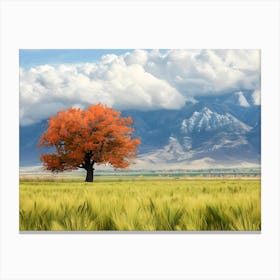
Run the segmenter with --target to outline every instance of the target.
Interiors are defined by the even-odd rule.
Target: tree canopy
[[[90,106],[87,110],[72,108],[58,112],[56,116],[52,116],[48,122],[48,127],[39,140],[38,147],[54,147],[54,152],[47,154],[41,154],[40,159],[43,163],[46,170],[57,171],[72,170],[80,168],[84,168],[88,171],[95,163],[100,164],[108,163],[115,168],[124,168],[129,166],[131,162],[130,160],[136,157],[137,147],[140,143],[140,139],[132,138],[134,131],[132,127],[133,122],[130,117],[121,117],[121,113],[116,111],[112,108],[99,104]]]

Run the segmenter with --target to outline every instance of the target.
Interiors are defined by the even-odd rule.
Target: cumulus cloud
[[[144,66],[145,70],[158,77],[166,80],[180,92],[186,96],[196,96],[224,94],[235,91],[242,90],[253,90],[259,87],[260,79],[260,52],[257,50],[172,50],[163,55],[158,52],[150,52],[148,58]]]
[[[71,106],[84,108],[91,104],[102,103],[120,110],[131,109],[146,110],[163,109],[178,109],[184,106],[186,100],[194,100],[196,96],[207,95],[219,95],[242,90],[250,90],[255,92],[253,96],[256,104],[258,100],[260,77],[260,55],[258,50],[173,50],[162,52],[155,50],[150,51],[142,50],[136,50],[122,55],[109,54],[102,57],[98,62],[92,63],[49,65],[42,65],[28,69],[20,68],[20,119],[22,125],[28,125],[49,117],[59,110],[67,108]]]

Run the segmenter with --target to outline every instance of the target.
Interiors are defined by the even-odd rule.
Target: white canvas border
[[[1,279],[250,279],[279,279],[279,236],[279,182],[279,127],[279,1],[154,1],[150,2],[108,1],[99,2],[91,1],[3,1],[1,3],[1,135],[1,205]],[[19,234],[18,227],[18,71],[18,49],[25,48],[158,48],[250,48],[262,50],[262,234],[256,234],[70,234]]]

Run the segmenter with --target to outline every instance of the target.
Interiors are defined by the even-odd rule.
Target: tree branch
[[[101,146],[99,152],[99,156],[101,156],[101,152],[102,153],[105,142],[106,141],[102,141]]]

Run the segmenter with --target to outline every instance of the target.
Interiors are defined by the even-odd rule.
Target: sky
[[[110,50],[105,49],[101,50],[87,49],[65,49],[67,50],[59,49],[36,50],[30,49],[21,49],[19,52],[19,61],[20,67],[27,69],[31,67],[35,67],[41,65],[48,64],[52,65],[67,64],[72,63],[70,64],[78,63],[95,62],[101,59],[102,55],[105,55],[111,52]],[[113,54],[120,55],[132,50],[119,49],[121,50],[112,50]]]
[[[101,103],[119,110],[131,109],[144,111],[162,109],[181,109],[186,102],[196,102],[196,98],[203,96],[217,96],[229,94],[242,94],[243,91],[250,92],[256,105],[260,105],[260,50],[188,50],[184,49],[162,50],[132,50],[128,49],[116,50],[105,50],[20,50],[19,54],[20,96],[20,124],[24,126],[33,124],[48,118],[59,110],[71,107],[87,108],[91,104]]]

